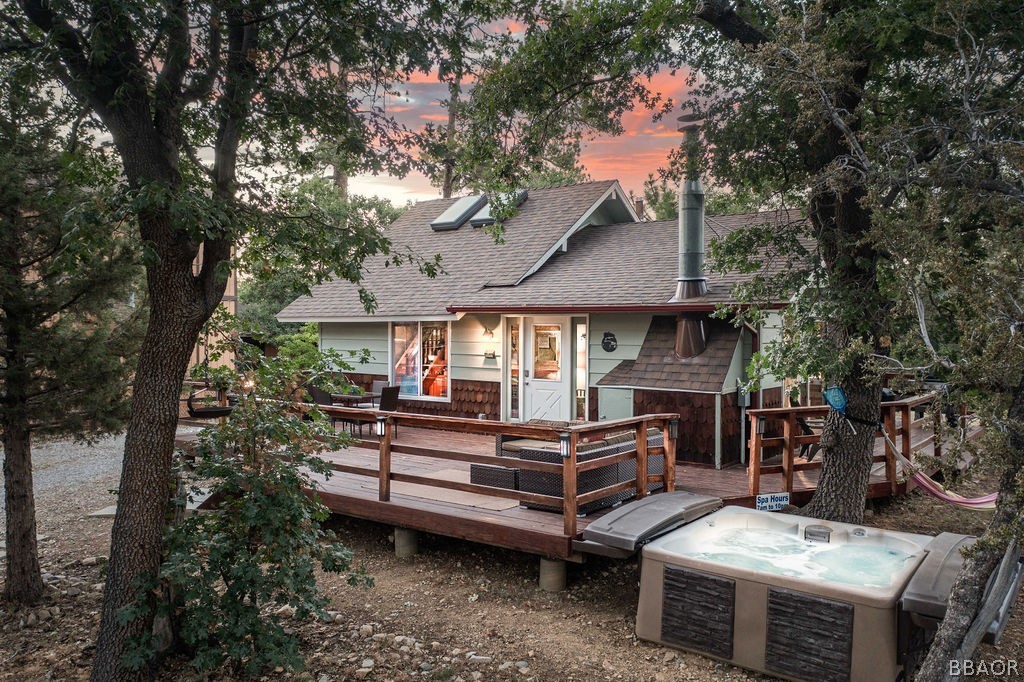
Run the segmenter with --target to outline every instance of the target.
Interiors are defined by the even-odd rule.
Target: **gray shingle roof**
[[[592,309],[604,306],[652,306],[666,304],[674,296],[678,271],[678,223],[674,220],[590,226],[570,239],[567,253],[552,258],[536,273],[515,287],[487,288],[459,298],[455,308],[572,306]],[[724,237],[739,227],[756,224],[781,224],[798,219],[796,212],[780,211],[710,217],[705,220],[705,242]],[[707,306],[730,301],[733,286],[753,276],[736,273],[718,274],[706,272],[708,292],[705,296],[687,300],[693,306]]]
[[[384,319],[407,316],[446,315],[448,306],[470,298],[487,284],[512,285],[525,275],[570,228],[615,185],[615,180],[530,190],[518,216],[505,221],[504,244],[495,244],[493,237],[468,223],[454,231],[433,231],[429,224],[458,199],[442,199],[417,203],[387,229],[396,253],[412,252],[424,258],[440,253],[445,274],[430,280],[413,265],[384,267],[387,259],[380,256],[366,263],[364,286],[375,296],[378,306],[375,316]],[[297,299],[277,315],[283,321],[329,320],[366,317],[356,285],[346,281],[331,281],[313,288],[312,295]]]
[[[725,322],[705,319],[706,348],[701,354],[691,358],[681,359],[674,354],[675,331],[676,325],[675,318],[666,316],[655,316],[635,361],[623,361],[597,382],[599,386],[619,386],[663,390],[711,392],[722,392],[740,335],[739,329]]]

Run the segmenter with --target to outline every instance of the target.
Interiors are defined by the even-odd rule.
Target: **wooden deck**
[[[614,427],[645,433],[649,427],[663,428],[668,451],[673,451],[671,415],[655,415],[569,428],[572,434],[525,425],[336,408],[326,408],[328,413],[365,420],[372,433],[380,416],[385,436],[379,440],[375,435],[361,439],[352,447],[326,455],[336,471],[328,480],[321,481],[320,497],[331,512],[569,561],[582,561],[584,557],[572,545],[588,524],[608,510],[581,517],[569,511],[610,491],[642,490],[641,477],[648,482],[662,481],[662,476],[647,476],[646,467],[639,467],[636,484],[622,483],[595,493],[576,495],[576,478],[581,472],[621,461],[645,462],[647,454],[662,454],[662,447],[646,452],[646,439],[637,440],[643,453],[631,452],[578,463],[575,448],[588,434]],[[726,504],[754,506],[756,493],[790,491],[793,503],[804,503],[812,495],[820,473],[820,458],[810,464],[795,454],[809,436],[798,436],[786,443],[764,437],[755,445],[769,447],[785,446],[779,463],[763,461],[755,478],[745,466],[721,470],[678,463],[667,487],[722,498]],[[470,464],[512,465],[520,469],[564,474],[565,499],[470,484]],[[567,465],[515,460],[495,455],[495,435],[501,433],[570,444],[572,452],[565,460]],[[869,497],[882,497],[907,492],[906,484],[895,480],[883,438],[878,439]],[[928,444],[923,425],[907,418],[893,422],[895,441],[911,448]],[[524,501],[563,507],[562,513],[529,509],[519,504]]]
[[[530,494],[469,485],[470,463],[510,465],[509,459],[496,456],[494,436],[417,428],[404,422],[417,419],[413,415],[401,417],[402,425],[390,446],[391,487],[386,501],[381,501],[379,480],[380,444],[376,437],[359,441],[355,446],[324,455],[336,467],[333,475],[320,483],[319,496],[326,506],[334,513],[531,553],[551,558],[582,561],[582,555],[573,550],[571,541],[578,538],[586,526],[603,512],[571,518],[574,533],[567,533],[565,514],[526,508],[518,500]],[[418,454],[422,452],[445,453],[449,458]],[[549,503],[561,504],[561,499],[543,499]],[[562,467],[558,465],[532,463],[544,467]]]

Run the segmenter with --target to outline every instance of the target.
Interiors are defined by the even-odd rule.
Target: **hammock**
[[[966,498],[947,490],[940,484],[932,479],[920,470],[898,450],[892,444],[886,434],[886,440],[900,463],[907,471],[912,472],[912,477],[926,493],[938,499],[964,508],[978,510],[994,510],[998,493],[991,493],[977,498]]]
[[[938,499],[964,508],[978,510],[988,510],[995,509],[998,493],[993,493],[975,498],[965,498],[955,493],[946,491],[944,487],[919,470],[912,462],[905,457],[892,441],[881,423],[873,423],[866,420],[853,418],[846,414],[847,398],[842,388],[838,386],[833,386],[823,391],[823,396],[828,405],[846,418],[848,425],[850,419],[873,426],[881,432],[887,444],[892,450],[902,467],[911,473],[912,477],[925,492]]]

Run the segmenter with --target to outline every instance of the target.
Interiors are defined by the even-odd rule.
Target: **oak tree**
[[[312,140],[338,140],[370,170],[407,169],[407,136],[384,108],[390,86],[415,69],[427,69],[437,55],[432,46],[433,24],[445,15],[445,3],[314,1],[230,0],[224,3],[187,0],[167,3],[103,0],[99,2],[25,0],[0,8],[0,37],[6,49],[30,50],[41,69],[60,82],[107,131],[121,165],[140,244],[144,245],[150,315],[136,371],[100,629],[92,674],[95,680],[135,679],[145,674],[119,665],[128,640],[147,627],[141,620],[127,621],[121,616],[159,565],[181,381],[200,328],[222,299],[233,249],[243,234],[260,233],[269,241],[295,244],[294,254],[308,262],[312,282],[332,273],[358,281],[365,256],[388,251],[389,243],[375,226],[338,230],[313,216],[293,214],[267,191],[267,177],[286,170],[281,164],[301,164]]]

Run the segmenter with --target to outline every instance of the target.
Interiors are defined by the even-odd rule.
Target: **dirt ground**
[[[349,587],[342,577],[328,576],[321,585],[331,599],[332,622],[294,621],[307,661],[306,671],[269,671],[262,679],[299,679],[329,682],[344,680],[620,680],[635,681],[771,679],[699,656],[637,640],[633,634],[639,575],[636,561],[593,559],[569,570],[569,590],[554,594],[539,591],[537,557],[434,536],[420,535],[418,556],[404,561],[394,557],[390,527],[336,516],[329,523],[375,581],[374,587]],[[42,562],[51,586],[42,605],[29,611],[0,606],[0,680],[74,680],[87,678],[97,627],[111,520],[88,518],[87,513],[110,504],[119,471],[119,438],[89,448],[60,442],[37,449],[37,499]],[[875,506],[868,524],[894,529],[932,533],[944,530],[980,534],[988,514],[960,510],[915,493],[907,498]],[[1014,617],[999,647],[983,647],[978,660],[1024,660],[1024,599],[1019,598]],[[996,485],[993,475],[977,470],[957,487],[962,494],[976,494]],[[199,680],[183,659],[169,659],[158,680]],[[233,679],[226,672],[209,679]]]

